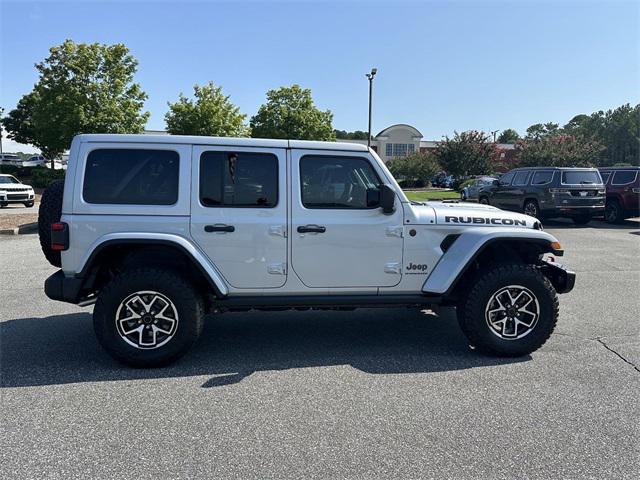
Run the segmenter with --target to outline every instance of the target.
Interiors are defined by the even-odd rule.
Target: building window
[[[415,144],[393,144],[387,143],[385,152],[387,157],[404,157],[415,152]]]

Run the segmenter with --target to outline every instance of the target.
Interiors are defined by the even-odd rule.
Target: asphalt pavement
[[[405,309],[363,310],[352,312],[287,312],[228,314],[210,318],[198,346],[178,363],[162,369],[138,370],[118,365],[99,348],[92,331],[91,310],[48,300],[41,289],[45,278],[54,271],[41,256],[36,235],[0,238],[0,327],[1,419],[0,478],[112,478],[158,479],[163,478],[394,478],[515,479],[640,478],[640,221],[632,221],[616,228],[597,221],[581,228],[566,222],[546,223],[546,229],[557,236],[567,251],[563,260],[578,273],[575,291],[560,297],[561,314],[556,332],[542,349],[523,359],[500,359],[482,356],[469,349],[450,310],[437,315]]]

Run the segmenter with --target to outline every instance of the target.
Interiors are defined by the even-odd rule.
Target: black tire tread
[[[52,250],[50,246],[51,244],[51,236],[50,227],[52,223],[59,222],[61,217],[64,186],[64,180],[56,180],[49,185],[45,190],[42,196],[39,208],[38,217],[38,227],[39,239],[42,251],[44,255],[51,265],[57,267],[61,267],[61,252]]]
[[[471,283],[472,287],[458,305],[457,317],[460,328],[473,346],[482,352],[505,357],[521,356],[536,350],[546,343],[556,327],[559,314],[559,303],[557,295],[553,286],[546,276],[533,266],[524,264],[497,264],[476,276]],[[541,335],[531,336],[538,332],[533,331],[527,336],[536,339],[532,343],[530,340],[525,351],[514,349],[512,351],[498,350],[491,345],[484,341],[484,336],[481,329],[487,329],[483,316],[482,321],[473,320],[478,311],[484,311],[485,290],[497,281],[514,276],[515,275],[524,275],[530,277],[530,279],[541,283],[552,299],[552,317],[550,327]]]

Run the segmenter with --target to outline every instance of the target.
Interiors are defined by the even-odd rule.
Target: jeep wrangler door
[[[287,256],[286,224],[287,220],[286,149],[269,148],[206,146],[194,146],[192,153],[191,235],[231,286],[239,289],[276,288],[285,284],[287,272],[286,260]]]
[[[393,286],[400,283],[403,248],[403,212],[398,199],[393,213],[385,214],[379,205],[379,186],[384,182],[384,173],[378,170],[367,154],[357,152],[293,150],[291,174],[292,189],[291,208],[291,224],[292,262],[293,270],[307,287],[341,288],[358,287],[369,289],[385,286]]]

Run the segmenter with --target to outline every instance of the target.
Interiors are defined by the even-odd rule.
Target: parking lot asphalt
[[[134,370],[115,363],[98,346],[92,331],[91,309],[49,301],[42,291],[43,280],[54,271],[41,256],[36,235],[0,238],[1,297],[0,314],[1,427],[0,478],[244,478],[541,478],[640,478],[640,222],[636,220],[616,228],[597,221],[580,228],[564,222],[549,223],[545,229],[558,237],[567,251],[564,261],[578,273],[575,291],[560,297],[561,314],[556,332],[542,349],[523,359],[486,358],[469,349],[450,310],[437,315],[404,309],[362,310],[351,312],[285,312],[226,314],[209,319],[203,337],[194,350],[173,366],[151,370]]]

